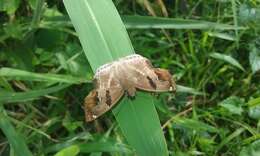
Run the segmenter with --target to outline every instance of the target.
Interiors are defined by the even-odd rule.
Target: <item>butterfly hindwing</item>
[[[175,89],[175,85],[173,82],[171,75],[167,70],[159,68],[154,68],[148,59],[145,58],[139,55],[135,60],[127,62],[124,66],[128,72],[129,74],[130,72],[133,78],[134,76],[134,79],[130,79],[130,81],[134,81],[134,83],[135,87],[142,90],[156,92],[171,91]]]

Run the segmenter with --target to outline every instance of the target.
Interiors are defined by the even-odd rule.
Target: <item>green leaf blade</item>
[[[100,66],[121,57],[134,53],[134,50],[121,20],[112,2],[108,1],[104,2],[91,0],[87,1],[80,0],[78,3],[70,2],[70,0],[64,0],[65,6],[70,16],[76,18],[71,18],[74,26],[79,36],[80,41],[83,47],[85,53],[94,72],[99,66]],[[111,33],[112,29],[117,31],[117,33]],[[83,11],[73,11],[75,10],[85,10]]]
[[[54,155],[55,156],[76,156],[80,151],[79,147],[77,145],[74,145],[70,146],[66,148],[63,149]]]
[[[244,102],[242,101],[243,100],[235,96],[232,96],[222,101],[219,105],[224,108],[228,110],[230,113],[234,114],[241,115],[243,111],[242,107],[244,104]]]
[[[95,72],[98,67],[104,64],[125,56],[132,54],[134,54],[134,50],[132,46],[125,28],[111,0],[102,1],[90,0],[81,0],[76,3],[71,0],[64,0],[64,3],[74,26],[78,34],[85,53],[94,72]],[[150,155],[155,153],[158,155],[164,156],[168,155],[167,147],[154,106],[151,97],[147,97],[149,100],[149,104],[143,104],[141,99],[138,98],[133,101],[123,101],[119,103],[120,110],[116,108],[117,112],[115,115],[116,119],[126,138],[130,144],[136,151],[137,155],[142,156]],[[143,137],[142,144],[138,143],[141,135]],[[129,117],[134,117],[139,120],[132,120]],[[147,120],[147,115],[152,117],[148,121]],[[127,109],[132,106],[135,109]],[[141,121],[146,121],[146,123],[140,122]],[[146,127],[150,127],[148,131]],[[146,129],[146,131],[142,131],[142,129]],[[140,129],[136,129],[137,126]]]
[[[125,135],[131,136],[127,138],[129,143],[132,145],[135,145],[137,153],[142,156],[149,155],[160,155],[165,156],[169,154],[165,145],[166,143],[162,137],[157,137],[163,135],[160,124],[159,118],[155,110],[153,98],[149,95],[141,92],[136,95],[135,100],[131,100],[127,98],[124,98],[119,106],[116,107],[113,111],[118,122],[122,130]]]
[[[210,54],[210,57],[220,60],[224,61],[242,70],[242,71],[246,71],[245,70],[241,64],[235,59],[232,57],[231,56],[219,53],[214,53]]]
[[[0,103],[8,103],[19,102],[24,101],[22,102],[29,101],[33,100],[41,96],[43,96],[51,93],[56,92],[65,88],[69,86],[69,84],[64,84],[62,85],[58,85],[51,87],[43,89],[36,90],[32,90],[24,92],[0,92]]]
[[[122,16],[122,20],[123,20],[127,28],[136,29],[184,29],[210,29],[227,30],[231,30],[244,29],[246,28],[226,24],[222,24],[218,23],[205,21],[199,20],[186,19],[174,18],[150,17],[152,16]]]
[[[0,109],[0,127],[3,132],[5,135],[9,143],[14,150],[15,154],[18,156],[33,156],[31,152],[29,150],[26,144],[19,134],[15,131],[15,129],[12,125],[5,113],[3,111],[2,106]]]
[[[82,78],[74,77],[67,75],[56,74],[44,73],[35,73],[22,70],[10,68],[1,68],[0,71],[0,76],[10,78],[13,80],[21,80],[38,81],[55,82],[59,82],[63,83],[76,84],[84,82],[88,82],[86,79]]]
[[[255,73],[260,70],[260,50],[255,46],[251,46],[250,49],[251,47],[251,51],[249,55],[249,60],[251,67],[251,68],[253,72],[254,73]]]

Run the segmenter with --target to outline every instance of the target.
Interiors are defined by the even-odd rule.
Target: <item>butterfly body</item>
[[[114,105],[118,102],[125,93],[126,92],[128,96],[133,97],[135,96],[136,89],[153,92],[175,91],[175,84],[170,73],[167,70],[153,67],[148,59],[140,55],[134,54],[135,55],[130,55],[108,64],[101,66],[96,72],[94,79],[95,85],[95,89],[89,93],[85,100],[84,106],[85,104],[86,121],[91,121],[95,119],[110,109]]]

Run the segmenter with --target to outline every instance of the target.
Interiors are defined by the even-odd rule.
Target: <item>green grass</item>
[[[15,129],[12,125],[10,121],[7,116],[3,110],[2,105],[0,109],[0,127],[7,138],[11,147],[14,152],[15,155],[20,156],[29,155],[27,156],[32,156],[32,154],[29,150],[23,138],[17,133]]]
[[[259,36],[260,2],[236,0],[228,1],[185,1],[181,0],[167,1],[153,1],[139,0],[127,1],[117,0],[113,1],[82,0],[77,3],[71,0],[65,0],[65,7],[62,1],[39,0],[35,1],[24,1],[18,0],[10,1],[0,0],[0,109],[0,155],[38,155],[45,156],[54,155],[58,156],[89,155],[93,156],[110,155],[114,156],[125,155],[168,155],[184,156],[189,155],[228,155],[251,156],[260,154],[260,71],[260,40]],[[101,65],[135,52],[149,58],[155,66],[169,69],[173,75],[178,85],[176,94],[166,93],[155,95],[139,92],[134,102],[125,97],[112,111],[107,113],[94,123],[85,123],[82,105],[84,98],[93,87],[91,80],[96,69]],[[164,16],[166,8],[168,17]]]

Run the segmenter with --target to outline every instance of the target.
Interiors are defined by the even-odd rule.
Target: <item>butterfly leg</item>
[[[135,97],[136,88],[135,87],[131,87],[127,89],[126,92],[126,93],[129,99],[130,98],[132,101]]]

